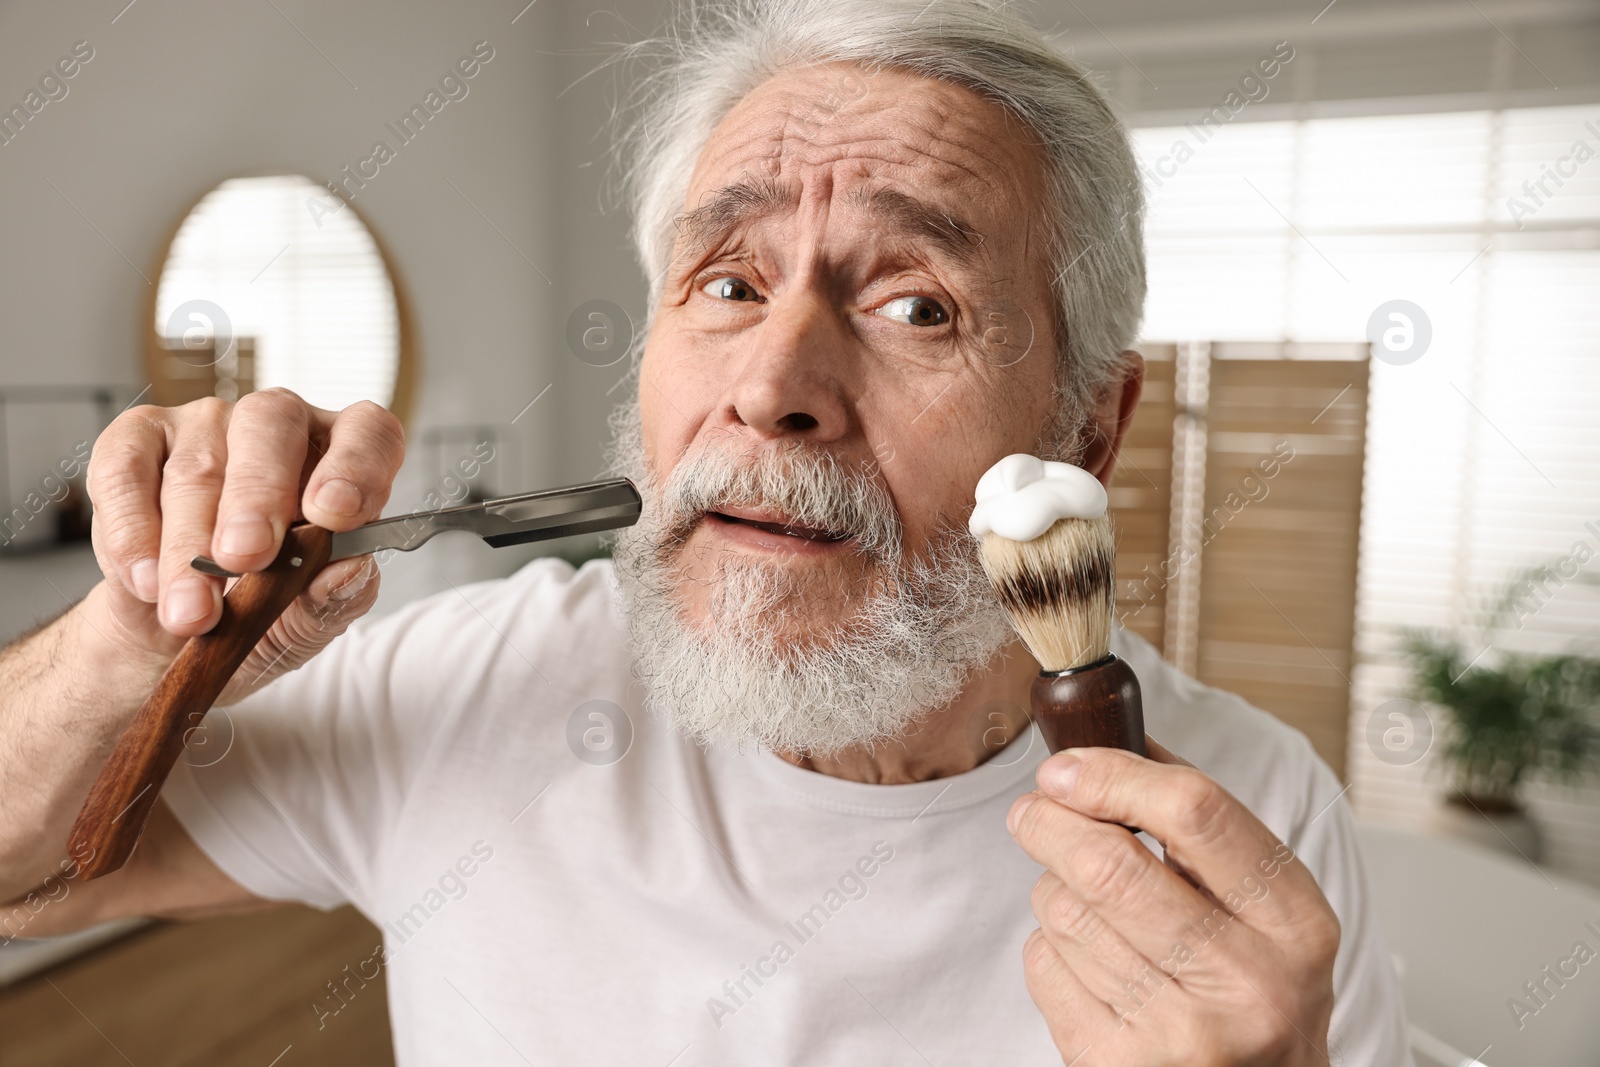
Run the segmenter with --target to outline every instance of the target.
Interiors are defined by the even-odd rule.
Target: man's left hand
[[[1339,922],[1309,871],[1251,812],[1212,779],[1151,742],[1152,760],[1112,748],[1071,749],[1050,757],[1038,769],[1039,790],[1017,800],[1007,822],[1022,849],[1047,869],[1032,891],[1032,906],[1040,925],[1023,947],[1026,983],[1066,1064],[1300,1065],[1327,1064]],[[1138,826],[1166,846],[1165,864],[1119,824]]]

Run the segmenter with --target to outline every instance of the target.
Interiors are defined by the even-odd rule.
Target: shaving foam
[[[991,533],[1016,541],[1031,541],[1046,532],[1054,523],[1063,518],[1094,519],[1107,514],[1108,498],[1103,484],[1081,467],[1018,453],[1006,456],[981,476],[976,489],[976,505],[969,521],[969,531],[978,538]]]

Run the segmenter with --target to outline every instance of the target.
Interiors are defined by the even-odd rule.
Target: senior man
[[[1086,76],[997,3],[746,0],[695,9],[640,92],[628,169],[651,310],[634,400],[618,416],[615,465],[645,489],[647,512],[606,561],[574,569],[550,559],[350,626],[376,597],[376,565],[361,558],[330,565],[275,627],[224,695],[235,739],[222,760],[180,762],[128,867],[95,883],[76,882],[61,843],[105,752],[183,640],[217,622],[222,588],[185,564],[201,552],[240,572],[263,568],[297,516],[342,531],[379,516],[404,451],[398,424],[373,404],[323,412],[282,391],[123,414],[97,442],[89,474],[102,583],[70,611],[0,658],[1,894],[14,897],[54,871],[71,891],[33,916],[31,935],[125,915],[194,916],[288,901],[355,905],[384,928],[384,941],[308,998],[323,1026],[384,969],[400,1063],[1406,1064],[1403,1015],[1338,782],[1299,734],[1239,700],[1183,677],[1125,631],[1114,642],[1142,678],[1154,761],[1099,748],[1048,758],[1024,710],[1037,665],[1012,636],[985,585],[963,525],[981,472],[1017,450],[1068,457],[1107,481],[1140,390],[1141,198],[1126,135]]]

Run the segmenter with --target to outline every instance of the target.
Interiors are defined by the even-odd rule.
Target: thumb
[[[218,700],[218,706],[230,704],[306,663],[373,606],[379,591],[379,567],[373,555],[361,555],[327,565],[312,580],[306,591],[291,603],[241,665]]]

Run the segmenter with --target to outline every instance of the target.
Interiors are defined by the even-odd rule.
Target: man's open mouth
[[[849,540],[853,535],[846,533],[781,521],[770,521],[724,511],[710,511],[706,513],[708,518],[731,524],[750,526],[771,533],[810,541],[833,543]]]

